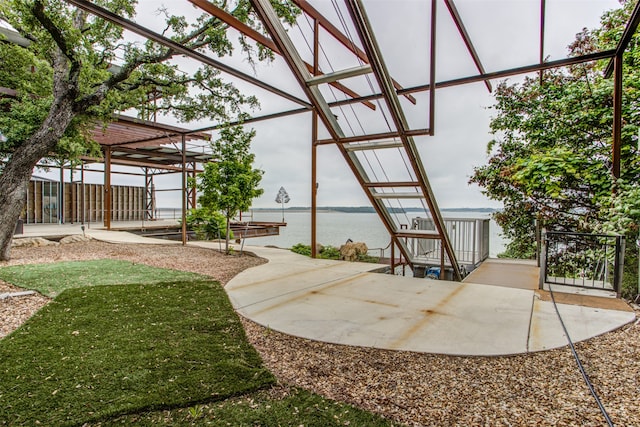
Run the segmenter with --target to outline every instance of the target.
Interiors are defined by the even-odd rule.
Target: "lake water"
[[[355,242],[365,242],[374,255],[373,249],[387,247],[390,242],[390,237],[376,213],[317,212],[317,240],[321,245],[339,247],[349,239]],[[280,235],[248,239],[246,244],[261,246],[271,245],[283,248],[289,248],[297,243],[310,244],[311,213],[307,211],[300,212],[292,211],[284,211],[284,219],[288,226],[280,228]],[[501,228],[491,219],[490,224],[490,257],[496,257],[498,253],[503,252],[506,243],[501,235]],[[449,212],[443,211],[444,218],[461,218],[490,219],[490,213],[479,211]],[[278,222],[282,220],[282,211],[253,211],[253,221],[269,221]],[[249,219],[250,214],[243,214],[243,220]]]

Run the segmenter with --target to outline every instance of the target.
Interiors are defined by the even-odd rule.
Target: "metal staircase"
[[[421,241],[435,239],[440,241],[441,265],[444,269],[446,255],[454,280],[461,280],[460,268],[413,137],[432,134],[432,129],[410,129],[397,92],[398,85],[391,77],[385,64],[361,0],[346,0],[346,5],[363,50],[357,47],[353,41],[350,49],[358,58],[360,65],[321,75],[314,75],[307,65],[270,4],[269,0],[252,0],[252,4],[260,16],[273,41],[286,61],[329,134],[331,139],[314,141],[318,144],[336,144],[394,241],[414,271],[427,267],[426,255],[420,253]],[[389,123],[390,131],[382,133],[374,132],[346,136],[329,104],[322,93],[321,85],[343,81],[365,75],[372,81],[376,83],[381,94],[381,108],[391,119]],[[423,207],[433,221],[434,229],[428,230],[415,229],[408,221],[403,222],[397,214],[402,210],[402,201]],[[368,160],[372,155],[377,159],[385,159],[392,150],[395,156],[400,156],[405,166],[402,171],[397,168],[393,170],[394,178],[390,180],[381,163],[382,173],[376,173]],[[310,7],[304,0],[298,0],[297,4],[305,11]],[[316,51],[314,68],[318,71]],[[400,173],[401,179],[395,179]]]

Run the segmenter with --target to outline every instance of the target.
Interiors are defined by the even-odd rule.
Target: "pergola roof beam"
[[[170,170],[168,171],[178,172],[182,171],[182,168],[171,165],[167,165],[159,163],[151,162],[146,162],[130,160],[119,158],[110,160],[112,164],[116,165],[139,167],[147,167],[159,169]],[[90,162],[104,163],[104,160],[96,159],[95,158],[82,156],[81,159],[85,161]]]
[[[321,75],[315,76],[307,80],[307,85],[310,86],[317,85],[325,83],[333,83],[337,80],[345,79],[366,74],[370,74],[372,70],[370,65],[366,64],[361,66],[354,67],[338,71]]]
[[[605,51],[557,60],[498,71],[477,75],[442,81],[436,83],[436,89],[457,86],[466,84],[491,80],[543,70],[599,60],[612,58],[615,54],[615,49]],[[263,121],[308,112],[311,108],[300,108],[251,118],[240,122],[232,122],[231,125]],[[380,99],[384,96],[380,93],[347,100],[337,101],[329,103],[329,107],[335,107]],[[431,88],[429,84],[425,84],[406,88],[399,90],[398,94],[402,95],[427,91]],[[191,132],[204,132],[218,129],[228,126],[228,123],[223,125],[215,125],[194,130]],[[322,140],[318,143],[323,144],[335,143],[335,140]]]
[[[206,0],[188,0],[193,4],[208,13],[226,23],[240,32],[273,51],[275,53],[282,55],[281,51],[272,40],[245,24],[229,13],[217,6]],[[331,81],[329,84],[353,98],[359,97],[360,95],[337,81]],[[375,104],[365,101],[364,104],[371,109],[375,110]],[[305,62],[308,71],[313,72],[313,66]],[[324,75],[320,71],[318,75]]]
[[[323,96],[318,87],[314,86],[308,86],[307,82],[311,77],[306,65],[300,56],[279,19],[268,0],[251,0],[252,5],[256,10],[275,43],[285,59],[287,64],[295,76],[298,82],[315,108],[332,137],[337,140],[344,137],[344,133]]]
[[[359,143],[345,144],[344,147],[347,151],[362,151],[378,149],[388,149],[401,148],[404,146],[400,141],[391,140],[387,141],[369,142]]]
[[[169,48],[184,55],[216,68],[224,72],[291,101],[301,105],[308,105],[308,103],[282,90],[263,82],[260,80],[212,58],[202,53],[187,47],[179,43],[125,18],[86,0],[66,0],[67,2],[104,19],[119,25],[126,29]]]
[[[637,29],[640,24],[640,0],[636,4],[621,38],[616,48],[616,55],[621,55],[626,49]],[[605,77],[609,78],[612,75],[614,67],[614,61],[610,60],[605,70]]]
[[[318,145],[335,144],[333,143],[345,144],[357,142],[365,142],[398,137],[400,135],[395,131],[389,132],[361,135],[345,137],[338,141],[331,139],[325,139],[319,140],[315,143]],[[414,130],[404,130],[404,136],[421,136],[430,135],[430,129],[416,129]],[[351,147],[350,145],[344,148]],[[400,145],[404,147],[404,144]]]
[[[308,15],[317,20],[322,27],[344,46],[357,56],[361,60],[366,63],[370,62],[365,52],[356,46],[334,25],[316,9],[305,0],[293,0],[294,3]],[[416,104],[416,99],[408,93],[404,95],[411,103]],[[397,90],[401,90],[402,86],[393,79],[393,85]]]
[[[394,182],[368,182],[364,183],[364,188],[392,188],[419,187],[421,183],[414,181],[396,181]],[[381,192],[377,194],[382,194]]]
[[[132,156],[134,159],[137,155],[140,158],[146,158],[151,157],[156,158],[161,158],[171,162],[174,164],[182,163],[182,157],[179,150],[171,149],[171,152],[161,151],[165,149],[161,147],[153,149],[131,149],[122,147],[112,148],[112,157],[117,153],[123,153]],[[192,161],[201,162],[210,160],[211,156],[207,154],[190,151],[186,151],[186,156],[188,161]]]
[[[380,51],[364,7],[361,0],[348,0],[346,4],[364,47],[383,95],[396,128],[399,137],[402,141],[408,158],[417,179],[420,183],[421,192],[419,197],[427,203],[444,249],[449,259],[456,280],[462,280],[460,269],[437,203],[419,154],[412,137],[406,134],[409,127],[397,94],[394,89],[393,83]],[[414,197],[413,194],[407,194],[402,197]]]
[[[485,74],[485,70],[474,46],[463,22],[453,0],[444,0],[444,1],[455,24],[480,74]],[[484,80],[485,84],[489,92],[493,92],[490,80]]]
[[[453,87],[471,83],[482,82],[488,79],[491,80],[549,69],[606,59],[614,58],[616,50],[610,50],[573,57],[547,62],[508,69],[494,72],[442,81],[436,83],[436,89],[449,87]],[[334,107],[362,102],[364,100],[374,100],[382,98],[383,94],[379,93],[349,100],[344,100],[330,103],[330,107]],[[430,85],[426,84],[406,88],[396,92],[400,95],[429,91]]]

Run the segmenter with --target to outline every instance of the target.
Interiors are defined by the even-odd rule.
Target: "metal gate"
[[[623,268],[625,239],[621,235],[612,235],[550,231],[543,233],[542,264],[540,288],[546,283],[584,288],[614,291],[619,297],[621,288]]]

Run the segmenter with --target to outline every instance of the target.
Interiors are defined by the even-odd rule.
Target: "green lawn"
[[[61,265],[73,265],[64,271],[66,290],[12,334],[0,341],[0,425],[44,425],[48,426],[96,424],[179,425],[307,425],[391,425],[388,421],[373,415],[301,390],[283,399],[270,397],[268,391],[275,382],[273,375],[264,368],[258,354],[247,341],[241,325],[222,287],[216,282],[194,275],[188,281],[182,272],[144,267],[147,276],[140,276],[140,265],[117,262],[121,281],[137,277],[138,283],[103,285],[117,282],[111,272],[102,277],[104,266],[91,261],[53,264],[0,268],[0,276],[9,282],[7,271],[19,279],[12,283],[32,288],[62,290],[61,280],[52,276],[52,272],[63,270]],[[20,268],[26,269],[29,274],[20,274]]]
[[[53,297],[67,289],[103,285],[147,283],[148,284],[179,280],[201,279],[205,277],[194,273],[152,267],[142,264],[137,264],[127,261],[107,259],[102,260],[58,262],[49,264],[21,265],[0,268],[0,279],[26,289],[33,289],[45,295]]]
[[[183,426],[201,425],[216,426],[250,427],[259,426],[315,426],[319,427],[338,426],[366,427],[371,426],[392,426],[393,424],[367,412],[356,409],[349,405],[327,400],[320,396],[295,387],[290,396],[280,399],[271,398],[268,392],[260,391],[236,398],[231,398],[224,401],[192,406],[188,408],[179,408],[169,411],[151,411],[114,418],[102,423],[102,427],[121,425],[152,426],[160,425]]]

